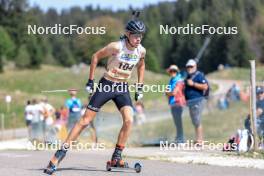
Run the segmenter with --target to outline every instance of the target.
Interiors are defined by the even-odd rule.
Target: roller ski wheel
[[[114,161],[108,161],[106,165],[106,169],[107,171],[118,170],[133,170],[137,173],[140,173],[142,168],[141,164],[139,163],[135,163],[134,168],[133,167],[129,167],[128,163],[126,162],[121,163],[121,164]]]
[[[137,173],[140,173],[142,168],[141,164],[139,163],[135,163],[134,168]]]

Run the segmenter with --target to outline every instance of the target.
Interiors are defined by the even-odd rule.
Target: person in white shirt
[[[43,125],[42,120],[41,120],[43,115],[42,115],[44,111],[42,106],[38,103],[36,99],[33,99],[32,102],[32,122],[31,120],[32,124],[32,139],[35,140],[42,140],[44,136],[43,131]]]
[[[49,103],[47,98],[43,98],[45,99],[42,99],[40,104],[42,107],[43,111],[42,116],[43,114],[43,121],[44,137],[44,141],[47,142],[51,143],[56,141],[56,130],[54,130],[54,121],[53,117],[55,114],[55,108]]]
[[[32,109],[33,111],[33,105],[32,105],[30,100],[28,100],[26,105],[25,107],[24,114],[26,125],[28,129],[28,135],[29,139],[31,139],[32,125],[33,113]]]

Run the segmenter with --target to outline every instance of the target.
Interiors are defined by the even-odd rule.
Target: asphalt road
[[[248,175],[252,176],[263,175],[264,171],[256,169],[250,169],[234,167],[221,167],[205,165],[187,164],[180,164],[167,162],[146,160],[142,160],[140,161],[143,166],[142,172],[138,174],[133,171],[121,171],[109,172],[105,170],[105,164],[111,154],[110,150],[106,151],[93,151],[83,152],[71,151],[64,160],[61,164],[56,174],[58,176],[114,176],[118,175],[131,176],[143,175],[146,176],[191,176],[195,175],[196,176],[230,176],[248,176]],[[46,175],[42,173],[43,168],[47,165],[49,159],[53,152],[45,151],[0,151],[0,175],[31,176]],[[135,159],[129,159],[127,160],[130,164],[138,161]]]

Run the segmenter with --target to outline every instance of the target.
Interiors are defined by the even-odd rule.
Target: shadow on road
[[[98,172],[110,172],[125,173],[136,173],[131,171],[125,170],[116,170],[108,171],[100,169],[96,169],[95,167],[81,168],[69,167],[67,168],[58,168],[56,172],[67,171],[85,171],[96,172],[100,171]],[[44,169],[45,168],[40,168],[38,169],[28,169],[30,170],[34,170],[43,171]],[[54,173],[53,176],[55,176]]]

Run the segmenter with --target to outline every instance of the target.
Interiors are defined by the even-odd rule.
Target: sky
[[[28,0],[30,6],[34,6],[36,5],[38,6],[45,11],[50,7],[52,7],[60,11],[63,9],[65,9],[69,8],[73,6],[77,6],[84,7],[88,5],[92,5],[93,7],[97,7],[98,5],[102,8],[111,8],[112,10],[127,9],[130,5],[135,8],[141,8],[145,6],[146,5],[153,4],[157,4],[158,2],[171,1],[176,1],[174,0]]]

